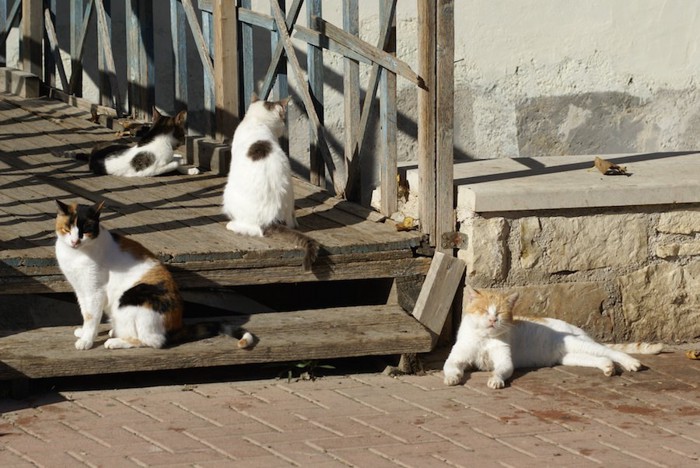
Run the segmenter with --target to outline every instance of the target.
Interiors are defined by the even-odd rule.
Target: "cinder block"
[[[225,144],[221,142],[205,138],[190,138],[187,143],[187,148],[188,162],[197,166],[201,169],[207,171],[211,171],[219,175],[227,176],[230,165],[230,144]]]

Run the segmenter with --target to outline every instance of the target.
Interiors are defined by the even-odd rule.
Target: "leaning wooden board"
[[[251,350],[237,349],[235,339],[221,336],[164,349],[143,348],[120,350],[107,350],[102,345],[106,339],[106,329],[102,330],[94,348],[82,351],[74,349],[73,327],[58,327],[42,328],[10,334],[0,338],[0,380],[8,380],[189,368],[346,357],[424,352],[431,351],[432,340],[430,332],[397,305],[379,305],[274,313],[255,314],[239,321],[259,340]]]

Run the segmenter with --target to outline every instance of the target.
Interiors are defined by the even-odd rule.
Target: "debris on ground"
[[[594,166],[604,175],[620,175],[631,176],[632,174],[627,171],[626,167],[620,166],[616,164],[606,160],[599,157],[595,157]]]

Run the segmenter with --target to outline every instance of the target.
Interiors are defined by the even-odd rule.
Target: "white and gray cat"
[[[484,290],[478,291],[468,287],[468,303],[459,328],[457,339],[444,365],[444,384],[457,385],[462,381],[465,369],[475,369],[493,372],[487,383],[488,387],[495,389],[503,388],[516,368],[545,367],[556,365],[594,367],[603,371],[606,376],[614,375],[616,363],[627,371],[638,371],[642,366],[638,360],[625,353],[658,354],[663,348],[662,344],[635,343],[611,345],[602,345],[590,338],[582,329],[558,319],[544,318],[513,317],[512,311],[519,294],[507,295],[499,292]]]
[[[97,335],[103,312],[109,316],[111,324],[110,338],[103,344],[107,348],[160,347],[206,338],[222,333],[238,339],[238,348],[248,348],[254,344],[254,337],[248,332],[228,322],[205,322],[183,325],[183,302],[176,283],[168,270],[154,254],[137,242],[109,231],[100,225],[100,213],[103,207],[102,203],[89,206],[73,204],[69,205],[57,200],[58,210],[56,221],[56,256],[61,270],[75,291],[83,319],[83,325],[75,330],[75,347],[81,351],[92,347]]]
[[[183,110],[173,117],[164,116],[154,108],[152,125],[142,138],[135,145],[107,142],[96,144],[90,153],[66,152],[65,156],[89,162],[90,171],[98,175],[111,175],[129,177],[144,177],[155,176],[174,171],[189,175],[199,174],[199,169],[192,167],[184,167],[184,158],[180,155],[173,151],[184,143],[186,134],[185,127],[187,112]]]
[[[278,142],[285,130],[286,109],[290,98],[279,101],[262,101],[254,94],[245,116],[234,133],[231,149],[231,163],[227,182],[223,196],[223,212],[231,220],[227,225],[227,229],[240,234],[251,236],[265,236],[276,235],[290,240],[305,251],[303,265],[305,270],[309,270],[317,255],[319,246],[316,241],[296,230],[297,226],[294,210],[294,195],[289,158]]]

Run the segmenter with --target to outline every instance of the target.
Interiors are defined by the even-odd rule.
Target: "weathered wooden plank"
[[[289,35],[282,12],[276,2],[271,2],[280,35],[281,40],[284,46],[288,59],[296,78],[297,83],[300,84],[299,90],[307,112],[316,132],[316,136],[325,162],[335,190],[338,195],[343,194],[344,185],[340,183],[336,169],[325,136],[325,131],[315,111],[313,101],[307,87],[303,85],[306,81],[295,53],[294,48]]]
[[[286,61],[279,61],[279,62],[276,72],[276,78],[272,93],[273,100],[279,100],[288,97],[289,95],[287,69],[287,65]],[[293,5],[297,12],[291,23],[287,22],[287,27],[290,34],[299,11],[302,4],[303,0],[294,0],[294,5]],[[272,55],[276,52],[278,44],[283,51],[282,43],[281,45],[277,34],[272,34],[270,44]],[[286,11],[286,0],[270,0],[275,1],[283,13]],[[286,139],[281,142],[284,150],[288,152],[287,141]]]
[[[356,143],[360,118],[360,97],[359,74],[359,63],[353,59],[345,58],[343,62],[344,127],[344,159],[346,172],[345,189],[344,187],[345,198],[351,201],[359,202],[361,197],[361,179],[359,155]],[[343,0],[342,6],[343,10],[343,31],[349,36],[355,38],[359,35],[359,8],[357,0]]]
[[[235,128],[240,120],[239,73],[238,22],[236,16],[235,2],[220,0],[216,0],[214,7],[214,54],[216,66],[214,72],[215,90],[216,126],[216,135],[219,140],[232,138]]]
[[[84,37],[81,37],[81,33],[84,29],[84,24],[89,21],[89,16],[84,18],[84,0],[70,0],[69,10],[70,24],[70,46],[69,50],[71,58],[71,73],[67,95],[75,94],[82,95],[82,75],[83,71],[82,64],[82,52]],[[92,12],[92,2],[88,0],[87,9]]]
[[[430,334],[414,319],[397,306],[365,306],[292,312],[255,314],[248,316],[232,316],[230,320],[240,323],[256,336],[258,341],[251,350],[237,350],[235,341],[227,337],[218,337],[158,350],[149,348],[120,351],[108,350],[100,346],[106,339],[106,328],[102,330],[95,347],[91,350],[79,351],[74,348],[72,327],[41,328],[7,335],[0,339],[0,379],[40,378],[79,375],[103,374],[109,372],[145,371],[315,359],[424,352],[430,349]]]
[[[336,42],[352,50],[358,54],[365,56],[374,63],[378,63],[383,67],[410,81],[420,87],[424,87],[425,84],[420,75],[413,71],[408,64],[394,56],[377,48],[322,19],[320,19],[321,23],[321,33]]]
[[[42,48],[44,27],[43,22],[43,0],[22,0],[22,20],[21,24],[22,28],[21,51],[22,56],[23,70],[40,77],[42,76],[43,64],[43,52]]]
[[[187,70],[187,47],[186,24],[186,18],[183,9],[180,5],[179,0],[170,0],[170,23],[171,39],[173,54],[173,62],[174,78],[173,82],[174,90],[174,109],[179,110],[185,107],[188,100],[188,90],[187,85],[188,81]]]
[[[286,64],[281,61],[282,55],[284,51],[284,44],[277,39],[276,29],[272,33],[271,39],[272,53],[270,63],[263,79],[260,89],[260,95],[264,100],[269,96],[275,82],[278,84],[278,89],[277,96],[273,99],[279,99],[280,93],[279,85],[281,79],[285,83],[281,86],[286,88]],[[286,24],[290,34],[294,27],[298,17],[303,0],[294,0],[286,18]],[[281,9],[284,5],[284,0],[273,0],[278,2]]]
[[[251,11],[251,0],[240,0],[240,7],[236,10],[237,19],[240,23],[240,29],[242,65],[242,69],[240,73],[242,77],[242,96],[244,111],[248,109],[252,96],[255,91],[254,60],[253,53],[253,29],[251,24],[242,20],[240,15],[245,11]],[[271,17],[270,20],[274,22]]]
[[[441,333],[458,287],[461,283],[466,265],[462,260],[446,255],[441,252],[436,252],[418,298],[412,314],[419,321],[433,334],[433,345]]]
[[[307,47],[307,72],[311,96],[320,122],[324,125],[324,89],[323,51],[319,47],[309,44]],[[315,133],[311,127],[309,130],[309,179],[312,184],[322,187],[325,186],[325,173],[322,156],[316,138]],[[322,13],[321,0],[308,0],[306,4],[306,12],[307,24],[312,25],[313,17],[321,17]]]
[[[9,31],[18,24],[21,18],[22,12],[21,8],[22,4],[22,0],[15,0],[14,4],[7,13],[2,30],[0,30],[0,58],[2,58],[3,65],[5,60],[4,53],[5,55],[6,42]]]
[[[380,88],[381,93],[380,108],[380,120],[382,148],[380,176],[381,180],[381,212],[389,217],[398,209],[397,154],[397,132],[396,75],[384,68],[381,73]],[[385,50],[394,53],[396,48],[395,16],[386,3],[382,2],[380,6],[380,24],[385,22],[390,25],[387,44]]]
[[[126,42],[127,48],[127,74],[129,83],[129,114],[134,118],[144,120],[149,119],[152,113],[151,84],[153,77],[153,71],[152,58],[153,52],[152,25],[153,13],[149,2],[142,2],[138,0],[131,0],[126,7],[127,38]]]
[[[203,102],[205,113],[202,124],[202,130],[205,135],[216,138],[215,120],[216,108],[215,86],[220,82],[216,82],[217,68],[218,70],[220,63],[215,61],[217,67],[214,68],[214,75],[203,74]],[[201,22],[202,32],[207,49],[208,56],[213,58],[214,46],[213,14],[203,10],[201,13]]]
[[[111,100],[115,108],[120,115],[123,111],[117,79],[116,68],[112,49],[109,24],[103,2],[103,0],[93,0],[95,5],[98,27],[99,45],[100,43],[99,51],[104,54],[104,73],[108,76],[111,93]]]
[[[419,213],[421,230],[429,236],[431,246],[438,242],[435,223],[436,203],[436,147],[435,134],[436,78],[435,74],[436,48],[435,42],[436,20],[435,3],[431,0],[419,0],[417,13],[418,19],[419,40],[418,45],[418,60],[419,72],[426,85],[426,89],[418,89],[418,165],[421,188],[421,196],[419,200]]]
[[[434,241],[436,249],[451,253],[451,248],[443,248],[440,241],[443,233],[454,231],[456,223],[454,212],[454,176],[453,172],[454,150],[453,131],[454,123],[454,0],[438,0],[436,22],[441,26],[437,29],[436,74],[436,138],[436,210],[435,233],[436,237]]]
[[[58,40],[52,19],[51,12],[48,8],[45,11],[45,24],[48,40],[49,38],[50,48],[56,65],[63,90],[67,92],[69,89],[69,85],[63,64],[58,43]]]
[[[198,53],[204,69],[204,73],[209,76],[212,81],[214,80],[214,69],[207,44],[199,24],[196,13],[191,0],[181,0],[182,5],[186,14],[187,19],[196,44]]]

